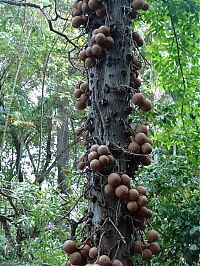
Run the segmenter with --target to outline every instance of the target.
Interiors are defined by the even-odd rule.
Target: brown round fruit
[[[90,12],[90,9],[87,3],[83,3],[81,7],[81,9],[84,15],[85,14],[86,14]]]
[[[139,153],[140,151],[140,145],[139,147],[138,143],[134,142],[131,142],[128,147],[128,150],[134,153]]]
[[[124,185],[120,185],[116,188],[115,192],[116,196],[121,199],[125,199],[128,195],[128,188]]]
[[[147,127],[144,125],[138,125],[136,129],[136,133],[141,133],[141,132],[145,134],[146,136],[148,132],[148,131]]]
[[[142,195],[141,194],[137,200],[137,203],[139,207],[142,207],[146,205],[147,204],[147,200],[146,196]]]
[[[111,262],[111,266],[123,266],[123,264],[120,260],[114,259],[112,263]]]
[[[81,61],[85,61],[87,57],[86,52],[87,51],[83,50],[82,51],[81,50],[79,54],[79,58]]]
[[[104,255],[100,256],[98,260],[98,264],[99,264],[103,266],[110,266],[111,262],[109,257],[107,255]]]
[[[148,218],[152,218],[153,214],[153,213],[149,208],[148,210],[147,208],[145,217]]]
[[[95,60],[93,58],[87,57],[89,58],[86,58],[85,62],[85,66],[86,68],[90,68],[95,65]]]
[[[142,251],[142,242],[140,241],[135,241],[134,243],[133,241],[132,248],[133,252],[136,253],[141,253]]]
[[[75,105],[75,108],[79,110],[84,110],[86,107],[87,106],[86,103],[82,102],[83,101],[78,100]]]
[[[106,41],[106,37],[103,33],[99,33],[95,36],[95,40],[97,44],[103,45]]]
[[[126,174],[122,174],[121,177],[121,184],[126,186],[130,186],[131,180],[131,178]]]
[[[143,206],[144,207],[140,207],[137,213],[138,216],[141,217],[146,217],[148,214],[148,209],[147,208]]]
[[[88,99],[86,95],[84,93],[80,96],[80,100],[81,102],[86,104],[87,103],[87,99]]]
[[[109,159],[109,165],[112,165],[115,161],[114,157],[111,155],[107,155]]]
[[[89,57],[93,58],[92,46],[88,46],[85,51],[86,51],[86,56]]]
[[[63,246],[63,250],[68,254],[70,254],[77,250],[76,242],[72,240],[68,240],[64,242]]]
[[[132,35],[133,40],[137,42],[140,37],[139,33],[137,32],[133,32]]]
[[[115,189],[112,185],[108,184],[107,184],[104,189],[105,194],[108,196],[114,196],[115,194]]]
[[[141,185],[139,186],[137,186],[136,189],[139,193],[140,194],[146,196],[147,192],[145,187]]]
[[[106,39],[106,41],[104,45],[105,48],[112,48],[114,45],[114,40],[111,36],[107,36]]]
[[[79,8],[74,8],[72,12],[72,15],[73,17],[82,15],[82,10],[78,9]]]
[[[134,201],[138,199],[139,197],[139,192],[135,189],[133,188],[129,190],[128,193],[128,198],[130,201]]]
[[[136,10],[142,9],[144,5],[144,1],[142,0],[136,0],[131,3],[131,7]]]
[[[98,29],[94,29],[96,30],[93,30],[92,35],[95,35],[99,33]]]
[[[146,234],[146,238],[149,243],[156,242],[158,238],[158,232],[154,230],[149,230]]]
[[[85,258],[87,258],[89,255],[90,246],[86,244],[83,244],[79,247],[79,251],[81,255]]]
[[[83,170],[85,167],[85,163],[84,162],[80,162],[77,164],[77,168],[80,170]]]
[[[71,264],[76,265],[82,265],[83,261],[83,259],[80,253],[79,252],[75,252],[73,253],[69,256],[69,260]]]
[[[80,98],[81,94],[82,96],[82,91],[79,89],[75,89],[74,94],[75,98]]]
[[[109,154],[109,150],[107,146],[105,145],[100,145],[98,149],[97,150],[98,154],[101,155],[108,155]]]
[[[79,161],[84,161],[85,159],[85,155],[83,154],[79,157]]]
[[[147,112],[151,110],[152,109],[152,105],[150,100],[148,99],[144,99],[143,103],[141,107],[141,110]]]
[[[97,150],[99,147],[99,145],[97,144],[95,144],[91,146],[90,151],[97,151]]]
[[[149,8],[149,4],[146,2],[145,1],[142,9],[143,11],[147,11]]]
[[[89,256],[91,259],[95,259],[97,257],[98,253],[98,249],[96,247],[92,247],[89,251]]]
[[[137,133],[135,136],[135,142],[139,144],[139,145],[143,145],[146,141],[146,137],[147,138],[145,134],[141,132],[142,133]]]
[[[75,85],[75,89],[79,89],[81,84],[84,82],[82,81],[80,81]]]
[[[143,95],[140,93],[135,93],[132,97],[132,101],[135,105],[142,106],[145,99]]]
[[[151,244],[150,242],[149,248],[154,256],[155,255],[158,253],[159,253],[160,249],[160,247],[158,243],[156,242],[152,242]]]
[[[91,151],[88,155],[88,161],[90,162],[94,159],[98,159],[99,157],[98,153],[95,151]]]
[[[108,177],[108,183],[114,187],[118,187],[119,186],[121,182],[121,178],[119,174],[115,173],[111,173]]]
[[[82,83],[80,86],[80,90],[83,92],[81,93],[85,93],[88,89],[89,87],[87,82]]]
[[[148,155],[146,156],[140,156],[140,158],[139,158],[141,163],[145,166],[146,166],[150,165],[152,161],[150,157]]]
[[[141,79],[139,78],[135,78],[134,81],[134,89],[136,89],[140,87],[142,83]]]
[[[102,165],[102,166],[106,166],[109,165],[109,160],[108,156],[104,155],[101,155],[99,158],[99,160]]]
[[[103,52],[103,51],[100,45],[96,44],[95,43],[92,47],[92,53],[94,57],[98,59],[98,58],[102,56]]]
[[[103,25],[104,26],[100,26],[100,28],[98,30],[99,33],[103,33],[105,36],[109,36],[110,34],[110,30],[107,26]]]
[[[81,9],[82,5],[84,2],[82,1],[78,1],[77,5],[75,6],[79,9]]]
[[[152,151],[152,147],[150,143],[144,143],[141,147],[141,151],[143,154],[147,154],[146,155],[151,153]]]
[[[80,16],[76,16],[72,18],[72,22],[71,22],[73,27],[75,28],[79,28],[83,23],[83,18]]]
[[[144,249],[142,252],[142,256],[143,260],[147,261],[151,260],[151,259],[153,255],[150,249]]]
[[[132,62],[134,70],[140,70],[142,66],[141,62],[137,59],[135,58],[133,58]]]
[[[106,14],[106,10],[104,6],[100,6],[102,7],[97,8],[95,12],[97,17],[104,17]]]
[[[137,45],[138,47],[142,47],[144,45],[144,41],[140,36],[137,41]]]
[[[95,35],[92,35],[91,39],[91,43],[92,45],[95,44]]]
[[[100,3],[98,0],[89,0],[88,3],[89,8],[94,11],[95,10],[99,7]]]
[[[136,212],[138,208],[138,205],[136,201],[129,201],[127,204],[127,209],[131,212]]]
[[[99,160],[97,159],[93,159],[90,163],[90,168],[91,170],[99,172],[102,168],[102,166]]]

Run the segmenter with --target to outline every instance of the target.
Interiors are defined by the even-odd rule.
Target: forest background
[[[82,79],[83,67],[78,58],[79,49],[74,49],[69,39],[79,47],[83,46],[86,41],[85,33],[72,29],[70,22],[70,14],[74,1],[35,1],[32,7],[19,6],[20,2],[1,0],[0,5],[0,168],[0,265],[60,265],[67,259],[62,250],[63,241],[70,237],[71,232],[76,229],[80,238],[84,231],[82,223],[87,206],[83,196],[85,176],[75,167],[84,148],[83,142],[77,138],[76,130],[87,116],[87,112],[78,112],[74,107],[75,100],[73,95],[75,84]],[[149,206],[154,212],[152,223],[160,235],[161,253],[152,261],[151,265],[199,265],[200,237],[199,215],[200,211],[199,181],[200,125],[199,57],[199,1],[173,0],[160,1],[150,0],[151,9],[134,22],[134,27],[144,37],[145,45],[141,51],[147,62],[143,70],[143,91],[151,95],[154,107],[152,112],[142,118],[148,123],[154,144],[153,158],[154,162],[151,166],[140,168],[137,173],[137,181],[148,187]],[[138,265],[143,265],[141,261],[136,259]]]

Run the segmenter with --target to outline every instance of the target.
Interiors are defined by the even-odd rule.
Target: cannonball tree
[[[82,243],[77,243],[76,238],[66,240],[63,249],[69,256],[69,260],[63,265],[134,265],[134,255],[138,254],[143,261],[148,261],[159,252],[158,233],[152,227],[149,221],[153,214],[148,207],[147,191],[145,187],[135,182],[135,173],[140,166],[147,166],[151,164],[152,141],[148,136],[148,125],[144,124],[144,119],[138,120],[138,116],[143,112],[149,112],[152,108],[151,101],[142,94],[141,87],[142,82],[139,72],[144,66],[144,59],[141,55],[140,49],[143,45],[143,39],[133,28],[134,21],[141,13],[149,9],[149,4],[142,0],[84,0],[75,2],[72,12],[72,26],[77,29],[82,29],[87,36],[87,41],[84,47],[80,47],[79,58],[83,64],[85,76],[77,83],[74,93],[76,99],[75,108],[81,111],[88,107],[87,120],[76,130],[78,137],[82,136],[85,147],[85,153],[81,156],[77,166],[87,178],[87,185],[85,191],[85,197],[88,201],[88,211],[86,219],[87,233],[82,239]],[[133,121],[129,120],[131,115]]]

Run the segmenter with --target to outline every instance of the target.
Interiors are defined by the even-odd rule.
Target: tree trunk
[[[21,161],[22,153],[21,155],[22,146],[22,142],[20,141],[18,136],[16,135],[18,134],[12,133],[13,142],[16,150],[16,171],[19,182],[23,182],[23,174],[21,168]]]
[[[62,193],[66,193],[67,192],[66,173],[65,169],[67,165],[69,158],[69,134],[68,123],[67,104],[66,100],[61,100],[58,107],[57,111],[58,121],[59,119],[59,124],[57,128],[57,155],[62,154],[58,160],[57,164],[58,174],[58,184]]]
[[[127,154],[121,150],[128,147],[129,125],[128,116],[130,113],[130,87],[131,55],[131,29],[129,28],[130,18],[128,15],[130,1],[126,0],[110,0],[106,1],[108,14],[111,19],[108,25],[111,29],[115,43],[114,47],[110,49],[106,49],[104,59],[88,71],[89,87],[91,106],[91,117],[94,128],[92,135],[93,141],[91,145],[95,143],[95,139],[98,144],[107,144],[111,152],[117,161],[116,167],[111,172],[120,172],[128,174],[134,173],[131,169],[132,161]],[[90,175],[89,182],[90,189],[89,190],[89,210],[92,214],[91,225],[91,231],[95,231],[100,225],[104,224],[100,231],[98,231],[94,239],[96,246],[100,246],[100,255],[104,254],[109,256],[111,259],[115,258],[120,260],[125,266],[133,265],[130,255],[131,235],[133,232],[133,228],[130,217],[124,211],[122,202],[116,197],[107,197],[104,193],[104,187],[107,180],[106,171],[104,176],[94,173]]]

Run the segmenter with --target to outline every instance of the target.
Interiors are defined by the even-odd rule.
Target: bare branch
[[[11,5],[26,7],[30,7],[38,9],[42,9],[50,6],[52,5],[48,5],[44,6],[42,4],[40,5],[34,3],[26,2],[19,2],[11,0],[0,0],[0,3],[3,3]]]
[[[14,204],[13,201],[13,197],[6,192],[2,191],[4,190],[2,189],[0,190],[0,194],[7,198],[10,204],[14,210],[16,215],[18,216],[19,214],[19,212],[17,208]]]

